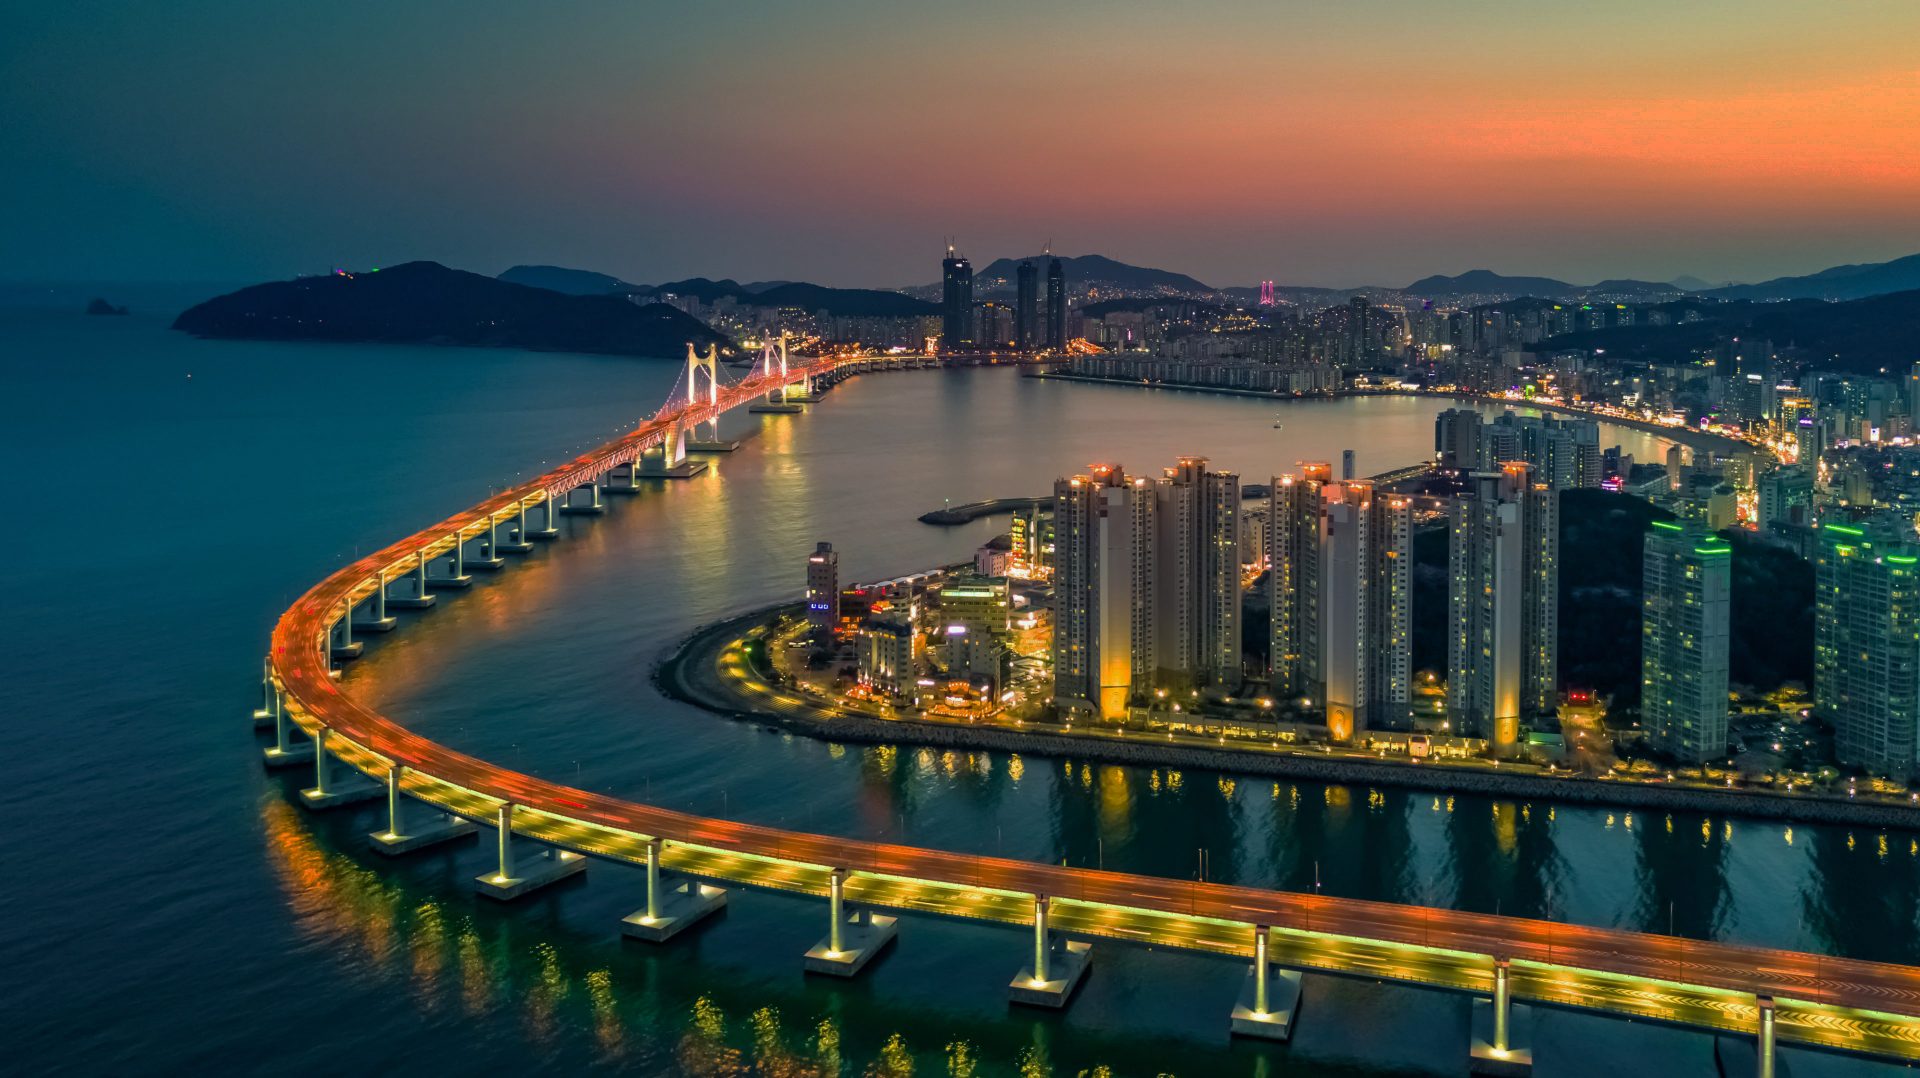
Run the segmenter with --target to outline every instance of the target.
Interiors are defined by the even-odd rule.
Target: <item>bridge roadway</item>
[[[313,587],[282,615],[272,634],[268,677],[288,721],[311,737],[325,731],[325,753],[382,782],[395,777],[404,796],[492,827],[503,804],[512,804],[511,830],[540,843],[618,862],[643,865],[656,838],[661,868],[702,880],[827,897],[835,870],[845,871],[844,899],[857,905],[1015,925],[1033,925],[1036,895],[1049,896],[1053,931],[1069,936],[1108,939],[1250,959],[1258,926],[1270,926],[1270,959],[1278,966],[1491,995],[1496,959],[1509,959],[1511,991],[1516,999],[1751,1035],[1760,1027],[1761,998],[1774,1000],[1779,1041],[1920,1061],[1920,968],[1541,921],[1059,866],[809,834],[677,812],[566,786],[486,762],[422,737],[343,692],[332,664],[332,637],[340,616],[419,564],[552,500],[663,443],[670,427],[704,421],[772,389],[779,379],[756,375],[725,389],[716,404],[671,406],[636,430],[530,481],[344,567]],[[825,360],[792,370],[790,378],[841,373],[848,361]]]

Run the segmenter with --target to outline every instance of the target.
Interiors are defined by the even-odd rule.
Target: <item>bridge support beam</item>
[[[1757,997],[1758,1021],[1757,1036],[1752,1040],[1736,1035],[1716,1036],[1714,1057],[1719,1078],[1785,1078],[1788,1069],[1777,1059],[1775,1039],[1775,1001],[1769,997]]]
[[[468,561],[468,568],[492,572],[502,569],[506,560],[498,555],[498,519],[490,516],[486,527],[479,535],[481,546],[478,556]]]
[[[315,770],[315,785],[300,792],[301,799],[308,808],[315,810],[331,809],[364,802],[379,797],[382,788],[356,773],[350,778],[337,780],[332,776],[331,758],[327,748],[328,730],[322,726],[313,737],[313,759]]]
[[[583,486],[590,491],[591,497],[586,505],[575,504],[571,499],[572,491],[562,500],[561,513],[575,515],[597,515],[606,512],[606,507],[600,496],[600,482],[596,479],[591,479]]]
[[[528,531],[523,523],[521,534],[523,538],[534,540],[551,541],[559,537],[558,523],[559,517],[564,511],[565,504],[570,496],[570,494],[555,495],[549,492],[543,505],[544,527],[536,531]]]
[[[260,707],[254,709],[252,715],[256,729],[264,728],[272,725],[278,709],[278,691],[273,681],[271,659],[263,659],[262,695]]]
[[[528,540],[527,505],[523,501],[518,507],[516,525],[510,530],[506,539],[498,543],[498,548],[502,553],[523,554],[530,552],[534,545]]]
[[[1493,999],[1478,998],[1473,1001],[1470,1040],[1470,1074],[1499,1078],[1524,1078],[1532,1073],[1532,1011],[1530,1007],[1513,1005],[1511,1001],[1509,959],[1497,958],[1495,966]]]
[[[635,495],[639,493],[638,477],[629,473],[625,483],[615,483],[616,472],[624,466],[612,465],[596,482],[599,489],[610,495]]]
[[[430,593],[427,572],[427,558],[422,554],[417,557],[415,570],[411,574],[413,581],[413,594],[409,596],[391,596],[387,601],[393,607],[405,609],[422,609],[433,606],[437,597]]]
[[[391,631],[397,625],[397,619],[388,614],[387,583],[384,571],[379,574],[376,589],[367,601],[368,615],[355,622],[354,627],[357,631],[382,633]]]
[[[446,813],[434,812],[430,821],[408,823],[401,783],[404,767],[397,764],[389,767],[385,785],[389,817],[387,829],[369,835],[371,846],[377,852],[389,855],[399,855],[476,834],[477,826],[471,822]]]
[[[276,743],[263,751],[263,760],[268,770],[280,769],[307,763],[313,759],[314,746],[311,741],[303,739],[295,741],[294,736],[298,731],[286,714],[284,698],[277,690],[274,697],[273,716]]]
[[[690,478],[704,472],[708,465],[703,461],[689,459],[686,454],[687,442],[685,433],[676,425],[669,425],[663,443],[655,450],[648,450],[643,454],[642,473],[646,477],[676,479]]]
[[[849,871],[836,867],[831,877],[829,897],[829,935],[805,953],[804,967],[807,972],[844,977],[854,977],[897,937],[897,919],[891,916],[877,915],[862,907],[849,915],[844,900],[844,883]]]
[[[1090,964],[1091,943],[1054,939],[1048,927],[1049,898],[1044,895],[1035,895],[1033,916],[1034,938],[1031,964],[1019,971],[1009,985],[1009,1000],[1013,1003],[1057,1009],[1064,1007],[1084,977]]]
[[[429,589],[462,589],[470,586],[473,578],[465,572],[464,537],[462,533],[457,532],[452,535],[452,548],[448,553],[451,563],[451,575],[447,577],[427,577],[426,582]]]
[[[647,901],[643,908],[623,918],[621,928],[623,936],[661,944],[725,907],[727,890],[662,872],[660,863],[663,841],[656,838],[649,842],[647,857]]]
[[[353,604],[349,602],[340,616],[333,624],[330,630],[330,655],[336,659],[350,659],[357,658],[363,650],[363,645],[352,637],[352,620]]]
[[[500,805],[497,818],[498,863],[496,871],[476,877],[474,883],[477,892],[500,901],[509,901],[566,878],[582,873],[586,866],[586,858],[580,854],[543,846],[535,855],[516,859],[512,849],[512,803]]]
[[[1255,928],[1254,960],[1230,1018],[1231,1035],[1282,1041],[1288,1041],[1299,1010],[1303,981],[1302,973],[1291,970],[1273,970],[1269,958],[1269,927],[1262,925]]]

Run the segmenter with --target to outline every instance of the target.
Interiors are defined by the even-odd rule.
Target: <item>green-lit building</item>
[[[1655,520],[1645,538],[1643,560],[1642,641],[1642,720],[1649,741],[1655,748],[1687,762],[1699,763],[1724,757],[1727,748],[1731,573],[1731,548],[1725,540],[1699,529]]]
[[[1836,728],[1836,755],[1841,762],[1884,775],[1907,776],[1915,771],[1916,743],[1920,738],[1920,552],[1912,543],[1880,540],[1860,529],[1836,523],[1821,526],[1815,561],[1815,703],[1818,713]]]

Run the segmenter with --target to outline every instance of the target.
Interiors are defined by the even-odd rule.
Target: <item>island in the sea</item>
[[[726,353],[733,343],[679,309],[658,303],[639,304],[612,295],[569,295],[419,261],[373,271],[313,276],[252,286],[205,301],[181,313],[172,328],[208,338],[447,344],[639,356],[674,356],[690,343],[702,348],[715,343]]]
[[[127,307],[113,305],[104,298],[94,297],[86,306],[85,313],[89,315],[126,315],[130,312]]]

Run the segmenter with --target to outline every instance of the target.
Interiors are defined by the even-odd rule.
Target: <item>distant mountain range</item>
[[[652,290],[647,286],[631,284],[614,277],[595,272],[548,265],[517,265],[498,275],[497,280],[574,295],[603,295],[614,293],[646,294]]]
[[[1033,260],[1043,278],[1052,259],[1058,256],[1069,281],[1077,288],[1092,284],[1131,290],[1205,293],[1216,291],[1191,276],[1170,271],[1131,265],[1100,255],[1062,256],[1038,254],[1022,258],[1001,258],[975,270],[976,289],[1010,286],[1015,282],[1019,262]]]
[[[698,320],[662,303],[636,304],[619,295],[579,295],[523,285],[420,261],[365,273],[318,276],[252,286],[203,302],[182,313],[172,327],[199,336],[217,338],[447,344],[658,357],[676,357],[689,342],[702,346],[713,343],[730,350],[733,344]]]
[[[1707,290],[1707,294],[1726,299],[1776,300],[1789,299],[1849,300],[1920,288],[1920,253],[1880,263],[1837,266],[1805,276],[1777,278],[1755,284],[1739,285]]]
[[[803,282],[767,281],[742,284],[732,279],[693,278],[650,286],[632,284],[604,274],[562,267],[518,265],[501,274],[499,280],[576,295],[615,294],[638,297],[692,297],[709,304],[724,298],[754,307],[791,307],[843,316],[868,317],[920,316],[938,314],[938,306],[902,293],[884,290],[832,288]]]
[[[1684,300],[1700,320],[1657,326],[1634,326],[1588,331],[1549,338],[1535,347],[1542,352],[1565,348],[1602,349],[1615,358],[1671,359],[1737,336],[1764,338],[1781,347],[1792,346],[1803,350],[1817,365],[1854,373],[1904,372],[1915,363],[1914,330],[1920,323],[1920,289],[1856,299],[1827,302],[1809,299],[1776,302]]]

